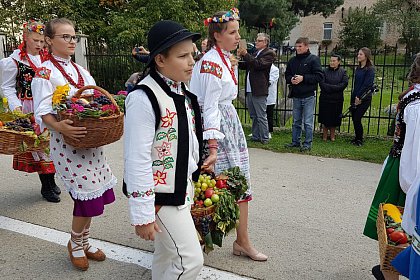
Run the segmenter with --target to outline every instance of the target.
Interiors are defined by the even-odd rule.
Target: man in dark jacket
[[[269,131],[266,110],[266,101],[268,94],[270,69],[275,59],[275,53],[271,50],[268,47],[270,40],[268,35],[264,33],[258,33],[256,41],[256,52],[251,55],[244,49],[240,48],[237,53],[244,59],[239,64],[239,68],[246,69],[247,78],[246,93],[248,109],[252,120],[252,141],[259,141],[264,144],[269,143]]]
[[[291,58],[287,65],[285,76],[286,82],[289,86],[290,90],[290,95],[293,99],[293,115],[292,138],[292,143],[285,146],[287,147],[299,147],[303,151],[308,151],[312,148],[314,117],[314,111],[316,98],[315,96],[318,84],[323,80],[323,73],[319,57],[310,53],[309,48],[309,42],[308,38],[302,37],[295,42],[296,56]],[[304,125],[305,135],[305,140],[301,147],[302,121]]]

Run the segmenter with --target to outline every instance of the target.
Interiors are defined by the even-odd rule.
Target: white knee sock
[[[88,227],[87,229],[85,228],[83,232],[83,247],[85,251],[89,251],[90,253],[94,253],[98,251],[98,248],[95,247],[89,244],[89,240],[90,230]]]
[[[81,248],[83,248],[83,234],[81,233],[76,233],[73,231],[71,231],[71,245],[72,249],[77,249],[71,253],[75,257],[84,257],[85,255],[85,253],[83,249],[82,250]],[[81,250],[76,250],[79,249]]]

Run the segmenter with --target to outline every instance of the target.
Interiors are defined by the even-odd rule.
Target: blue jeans
[[[301,137],[302,129],[302,124],[304,125],[305,135],[305,140],[303,143],[303,147],[311,148],[313,139],[314,112],[315,106],[315,96],[311,96],[306,98],[293,98],[293,115],[292,138],[292,143],[297,146],[300,146]]]

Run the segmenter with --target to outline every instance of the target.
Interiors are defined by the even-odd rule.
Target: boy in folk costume
[[[2,90],[4,95],[8,100],[9,107],[11,111],[20,111],[26,114],[33,113],[34,109],[33,94],[31,88],[32,79],[37,72],[39,67],[48,57],[48,53],[45,52],[44,45],[44,35],[45,25],[38,21],[30,20],[23,25],[23,41],[17,50],[16,50],[7,58],[2,61]],[[43,152],[30,152],[13,156],[13,169],[30,173],[37,171],[42,184],[41,193],[44,198],[50,202],[60,202],[59,194],[61,193],[60,188],[56,185],[54,177],[56,172],[53,163],[47,154]]]
[[[124,158],[125,162],[124,185],[129,202],[131,224],[135,226],[136,234],[146,240],[154,240],[155,249],[152,267],[152,279],[158,280],[167,279],[196,279],[203,265],[203,255],[190,211],[194,189],[191,181],[199,176],[202,141],[201,117],[196,97],[188,91],[184,83],[190,80],[194,64],[192,43],[201,37],[198,33],[192,33],[176,22],[170,21],[160,21],[151,28],[148,34],[148,46],[150,50],[150,58],[145,68],[150,72],[128,95],[126,101],[124,143],[125,147]]]
[[[105,205],[112,203],[115,199],[113,188],[118,181],[111,171],[102,147],[87,149],[77,149],[64,142],[63,135],[82,142],[86,132],[86,128],[73,126],[72,121],[67,119],[59,121],[56,118],[56,112],[52,106],[55,99],[53,92],[67,88],[68,92],[67,98],[71,98],[77,90],[86,85],[96,85],[93,77],[83,68],[72,61],[71,57],[74,53],[78,38],[75,34],[74,24],[66,18],[54,19],[47,23],[45,31],[46,41],[50,48],[51,54],[49,60],[43,63],[33,82],[35,117],[41,128],[48,127],[51,135],[50,144],[51,156],[67,191],[74,201],[71,238],[68,242],[67,246],[71,262],[77,268],[81,270],[87,270],[89,266],[88,259],[99,261],[105,260],[106,256],[100,249],[94,247],[89,244],[90,227],[92,218],[103,214]]]

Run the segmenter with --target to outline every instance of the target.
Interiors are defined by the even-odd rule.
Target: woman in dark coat
[[[362,98],[365,92],[370,89],[374,87],[375,71],[372,60],[371,50],[363,46],[358,52],[357,58],[359,65],[356,69],[354,79],[353,89],[351,97],[351,103],[354,108],[352,111],[352,119],[355,132],[355,138],[350,142],[354,145],[359,146],[363,146],[363,131],[362,118],[368,109],[371,103],[372,99],[372,94],[368,95]]]
[[[344,98],[343,93],[348,84],[348,77],[346,71],[340,66],[341,58],[339,55],[332,55],[330,59],[330,65],[324,71],[324,80],[320,83],[321,93],[319,99],[319,123],[321,123],[323,128],[323,140],[326,141],[328,136],[328,130],[330,130],[330,137],[331,141],[335,141],[335,128],[341,126],[341,117]]]

